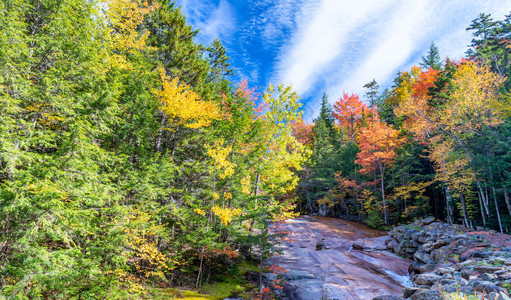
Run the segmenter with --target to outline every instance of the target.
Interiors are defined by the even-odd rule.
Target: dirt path
[[[385,232],[371,229],[366,226],[353,222],[337,219],[313,216],[302,216],[292,220],[288,220],[284,226],[284,230],[289,231],[291,240],[278,248],[284,253],[270,259],[269,264],[275,264],[287,270],[285,277],[287,281],[286,290],[289,299],[331,299],[340,299],[344,300],[355,299],[371,299],[377,296],[393,294],[397,295],[401,294],[402,286],[408,278],[407,271],[410,262],[391,253],[384,251],[359,251],[350,249],[356,239],[384,236]],[[323,239],[328,249],[316,251],[316,244]]]

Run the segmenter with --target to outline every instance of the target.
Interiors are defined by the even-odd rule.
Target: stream
[[[362,224],[345,220],[316,216],[301,216],[283,223],[282,229],[289,232],[289,240],[277,247],[283,254],[269,258],[268,264],[278,266],[288,271],[283,276],[286,281],[284,290],[288,299],[331,299],[371,299],[376,296],[389,295],[400,295],[403,287],[409,285],[408,274],[409,261],[386,251],[359,251],[352,248],[353,242],[358,239],[383,237],[377,240],[381,245],[387,232],[372,229]],[[326,245],[326,249],[316,251],[316,245],[320,241]]]

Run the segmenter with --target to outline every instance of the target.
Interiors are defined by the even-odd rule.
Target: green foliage
[[[194,42],[196,31],[186,24],[185,18],[172,1],[114,0],[106,7],[102,1],[76,0],[46,1],[12,0],[0,2],[0,109],[0,294],[11,298],[52,299],[127,299],[169,295],[168,285],[210,287],[215,285],[210,280],[221,280],[234,271],[242,255],[250,257],[255,244],[261,248],[263,256],[272,253],[274,233],[267,231],[268,221],[291,215],[293,198],[287,194],[296,186],[297,174],[307,159],[307,150],[291,136],[288,124],[299,117],[296,94],[286,87],[270,88],[265,98],[268,110],[258,110],[246,85],[235,89],[226,78],[231,72],[224,47],[216,40],[207,59],[205,47]],[[160,77],[161,69],[171,78],[187,84],[186,91],[175,92],[193,94],[194,98],[222,108],[222,114],[198,126],[169,122],[169,116],[158,96],[166,88]],[[218,297],[227,297],[227,290],[246,288],[237,275],[218,292],[210,291]],[[199,121],[192,116],[187,119],[190,123]]]

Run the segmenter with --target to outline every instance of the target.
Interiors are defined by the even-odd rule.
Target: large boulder
[[[408,298],[410,297],[418,291],[421,289],[414,287],[405,287],[403,290],[403,296],[404,298]]]
[[[435,262],[426,251],[422,250],[418,250],[420,251],[415,252],[413,256],[414,260],[418,261],[425,264],[434,264]]]
[[[428,273],[427,274],[423,274],[415,275],[412,279],[415,285],[423,285],[430,286],[442,280],[442,276],[437,275]]]
[[[421,220],[420,221],[420,225],[422,226],[429,225],[435,221],[435,218],[433,217],[429,217],[425,218]]]

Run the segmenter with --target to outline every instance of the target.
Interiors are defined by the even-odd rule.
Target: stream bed
[[[377,296],[388,295],[400,295],[403,287],[409,285],[408,274],[408,268],[410,261],[387,251],[359,251],[352,248],[353,242],[359,239],[385,236],[386,232],[372,229],[362,224],[345,220],[316,216],[301,216],[283,223],[282,229],[289,232],[289,240],[277,247],[283,254],[269,258],[268,264],[279,266],[288,272],[284,274],[285,284],[285,291],[287,299],[327,299],[331,300],[369,299]],[[326,249],[316,250],[317,242],[325,243]]]

